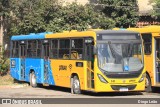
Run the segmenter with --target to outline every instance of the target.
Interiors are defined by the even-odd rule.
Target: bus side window
[[[52,40],[51,43],[51,53],[50,54],[51,58],[57,59],[58,57],[58,39],[54,39],[56,40]]]
[[[59,58],[62,59],[69,59],[69,55],[70,45],[70,39],[60,39],[59,42],[60,42],[59,45],[60,45],[59,50]]]
[[[12,51],[11,56],[14,57],[18,57],[19,53],[18,55],[19,52],[18,49],[19,51],[19,46],[18,41],[12,41]]]
[[[36,51],[36,55],[37,57],[41,57],[41,54],[42,44],[40,40],[37,40],[37,44],[36,48],[37,46]]]
[[[37,57],[37,53],[36,50],[37,52],[36,48],[37,48],[36,40],[30,40],[29,42],[28,40],[27,53],[27,57]]]
[[[145,55],[150,55],[152,52],[152,34],[151,33],[147,33],[145,34],[141,34],[144,42],[144,47]]]
[[[79,59],[79,56],[77,51],[71,51],[71,59]]]
[[[83,42],[84,44],[83,39],[78,39],[80,38],[76,39],[72,39],[71,42],[71,59],[83,59],[83,55],[84,57],[83,52]]]

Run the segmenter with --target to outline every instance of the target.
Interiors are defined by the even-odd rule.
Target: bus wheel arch
[[[74,94],[80,94],[81,92],[80,80],[78,74],[74,73],[71,75],[71,93]]]
[[[147,92],[151,92],[152,90],[151,86],[152,86],[151,78],[150,77],[148,72],[146,70],[146,74],[145,87],[145,91]]]
[[[30,75],[29,73],[30,77],[30,84],[33,88],[37,87],[36,76],[35,72],[32,68],[30,71]]]

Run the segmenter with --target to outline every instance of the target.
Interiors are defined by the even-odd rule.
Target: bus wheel
[[[70,90],[73,90],[73,94],[80,94],[81,93],[80,86],[80,82],[77,76],[75,76],[73,77],[72,88],[71,86],[72,89]]]
[[[145,88],[146,93],[147,92],[151,92],[152,91],[151,86],[151,81],[149,76],[148,75],[147,73],[146,75]]]
[[[34,72],[33,72],[31,73],[30,74],[30,85],[35,88],[36,86],[37,88],[36,77],[36,76]]]

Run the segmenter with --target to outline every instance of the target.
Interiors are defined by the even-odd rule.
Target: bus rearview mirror
[[[97,53],[97,49],[96,46],[94,46],[93,51],[94,55],[98,54]]]

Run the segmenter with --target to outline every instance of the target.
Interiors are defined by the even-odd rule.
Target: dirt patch
[[[7,75],[1,76],[0,77],[0,85],[9,85],[14,84],[14,80],[8,73]]]
[[[0,88],[18,88],[26,86],[28,86],[28,83],[20,81],[18,81],[13,78],[8,74],[7,75],[1,76],[0,77]]]

